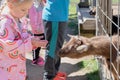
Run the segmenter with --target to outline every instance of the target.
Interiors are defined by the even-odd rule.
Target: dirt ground
[[[91,57],[84,57],[86,58],[78,59],[74,59],[66,58],[62,58],[60,69],[60,71],[65,72],[67,75],[67,80],[87,80],[87,78],[85,74],[88,72],[84,69],[80,69],[77,64],[81,61],[83,60],[93,58]],[[32,57],[32,53],[28,53],[26,57],[27,57],[27,61],[26,65],[27,63],[27,68],[28,80],[43,80],[43,77],[44,67],[41,67],[36,65],[32,65],[31,63]],[[43,49],[41,56],[44,58],[44,51]]]
[[[66,73],[68,77],[67,76],[67,80],[87,80],[87,78],[85,74],[88,72],[84,69],[82,71],[78,66],[77,64],[81,61],[83,60],[93,58],[91,57],[84,57],[86,58],[78,59],[74,59],[66,58],[62,58],[61,66],[60,67],[60,71],[65,72]],[[31,63],[32,57],[32,53],[29,53],[25,56],[27,57],[27,61],[26,65],[27,63],[27,68],[28,80],[43,80],[43,77],[44,67],[41,67],[36,65],[32,65]],[[44,59],[44,50],[42,50],[42,53],[41,55]]]

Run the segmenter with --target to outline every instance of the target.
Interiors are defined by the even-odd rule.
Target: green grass
[[[70,28],[75,31],[72,33],[76,35],[77,33],[78,35],[78,23],[77,18],[76,7],[79,2],[79,0],[70,0],[69,13],[69,25],[68,23],[69,28]]]
[[[118,3],[118,0],[112,0],[113,4]]]
[[[83,70],[87,71],[86,77],[87,75],[87,80],[100,80],[99,73],[98,72],[98,68],[97,61],[94,59],[90,59],[92,60],[85,60],[81,62],[78,63],[78,67],[80,67],[80,69],[85,69]]]
[[[69,13],[70,17],[69,15],[69,18],[73,18],[76,17],[76,6],[79,2],[79,0],[70,0]]]

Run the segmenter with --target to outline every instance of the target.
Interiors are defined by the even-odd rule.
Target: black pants
[[[67,25],[67,23],[65,22],[58,22],[44,21],[45,31],[45,37],[48,41],[48,44],[45,57],[45,61],[44,72],[45,70],[44,75],[44,79],[42,80],[50,80],[55,77],[55,76],[59,69],[61,61],[61,59],[57,54],[57,53],[62,46],[64,41],[64,35],[65,29]],[[55,26],[54,24],[55,22]],[[57,27],[59,28],[56,28]]]
[[[41,47],[37,47],[39,48],[35,49],[35,53],[33,49],[33,61],[38,59],[39,57],[39,55]],[[42,34],[34,34],[34,36],[42,36],[44,37],[40,39],[42,40],[45,40],[45,36],[44,33]]]

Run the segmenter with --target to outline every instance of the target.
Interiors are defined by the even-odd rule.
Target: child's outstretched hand
[[[46,46],[48,42],[47,40],[41,40],[36,38],[32,38],[31,40],[33,47],[46,47]]]

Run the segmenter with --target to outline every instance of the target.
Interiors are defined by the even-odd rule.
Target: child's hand
[[[48,42],[47,40],[41,40],[37,38],[32,38],[31,41],[33,46],[36,47],[46,47],[46,46]]]
[[[44,32],[40,29],[34,29],[33,32],[35,34],[42,34]]]
[[[39,40],[40,40],[45,37],[43,36],[33,36]]]
[[[39,44],[38,42],[39,46],[38,44],[39,47],[44,47],[45,48],[48,42],[47,40],[39,40]]]

